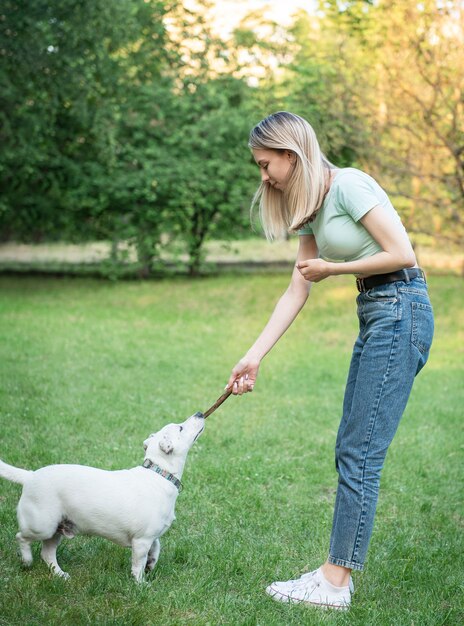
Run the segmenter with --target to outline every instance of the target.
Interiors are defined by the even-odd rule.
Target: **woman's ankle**
[[[321,566],[321,570],[325,578],[333,585],[339,587],[345,587],[349,585],[350,577],[351,573],[351,569],[350,569],[327,562]]]

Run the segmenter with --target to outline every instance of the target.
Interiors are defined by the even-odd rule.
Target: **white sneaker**
[[[266,588],[266,592],[274,599],[281,602],[292,603],[303,603],[318,606],[322,608],[331,608],[341,610],[347,610],[351,602],[351,595],[350,586],[342,587],[336,587],[326,580],[320,568],[318,570],[305,574],[299,579],[282,582],[273,583]]]
[[[291,585],[309,580],[313,576],[317,570],[303,574],[300,578],[287,581],[279,581],[273,582],[271,586],[274,588],[279,587],[287,587]],[[351,594],[354,594],[355,589],[353,579],[350,575],[349,584],[349,590]]]

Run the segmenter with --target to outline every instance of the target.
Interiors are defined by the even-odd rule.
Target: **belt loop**
[[[407,269],[403,269],[402,272],[405,278],[406,279],[404,279],[406,283],[410,283],[410,279],[411,280]]]

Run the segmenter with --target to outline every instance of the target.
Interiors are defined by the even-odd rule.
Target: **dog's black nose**
[[[201,412],[199,411],[195,413],[194,416],[195,417],[203,419],[205,418],[204,414]]]

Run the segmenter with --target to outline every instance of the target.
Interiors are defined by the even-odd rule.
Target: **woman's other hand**
[[[310,259],[298,262],[296,266],[303,278],[308,281],[313,282],[319,282],[331,275],[332,264],[320,258]]]
[[[234,395],[242,395],[253,390],[257,377],[260,364],[260,360],[255,360],[245,356],[236,364],[232,371],[231,375],[225,389],[231,389]]]

